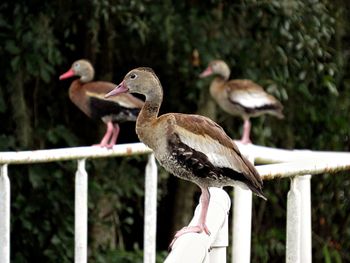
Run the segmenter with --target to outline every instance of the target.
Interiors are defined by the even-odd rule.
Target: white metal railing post
[[[10,182],[8,176],[8,169],[7,164],[0,165],[0,263],[10,263]]]
[[[145,176],[145,203],[144,234],[144,263],[155,263],[156,259],[156,233],[157,211],[157,166],[155,160],[154,154],[150,154],[148,160],[146,167]]]
[[[87,263],[87,210],[88,204],[87,200],[88,192],[88,177],[87,173],[85,169],[85,159],[79,159],[78,162],[78,166],[75,177],[75,259],[75,263]]]
[[[252,209],[252,192],[248,189],[244,189],[239,186],[235,186],[234,189],[233,221],[232,234],[232,263],[250,263],[251,245],[251,231]],[[249,154],[245,154],[248,159],[254,164],[254,158],[251,153]],[[243,150],[247,150],[244,148],[240,151],[244,154]]]
[[[301,204],[300,211],[301,215],[300,230],[300,262],[305,263],[312,263],[312,241],[311,218],[311,175],[304,175],[302,176],[298,176],[297,183],[297,187],[300,193],[301,199]]]
[[[287,245],[286,258],[288,263],[293,262],[309,263],[312,259],[311,252],[311,217],[310,174],[314,175],[326,172],[335,172],[345,170],[350,170],[350,152],[332,152],[301,150],[290,150],[276,149],[254,145],[245,146],[237,142],[239,149],[254,153],[255,161],[266,164],[255,167],[264,180],[271,180],[277,178],[287,178],[294,177],[291,186],[288,196],[287,221]],[[97,147],[79,147],[44,150],[0,152],[0,263],[10,263],[10,183],[7,169],[8,165],[42,163],[72,160],[78,160],[78,170],[76,174],[75,219],[75,262],[87,262],[87,193],[88,177],[84,167],[85,162],[84,158],[100,158],[149,154],[153,151],[141,143],[115,145],[112,149]],[[233,224],[233,261],[247,263],[250,259],[251,211],[252,193],[246,193],[238,187],[235,191],[235,202]],[[155,230],[156,219],[148,221],[147,217],[152,214],[145,211],[145,222],[154,222],[145,225],[145,262],[154,262],[155,254],[155,237],[146,237],[154,231],[147,227],[153,225]],[[193,251],[187,247],[186,250]]]
[[[234,189],[234,196],[233,219],[233,226],[232,230],[233,234],[232,255],[232,263],[250,263],[251,241],[251,228],[252,206],[252,193],[250,190],[241,188],[237,185]]]
[[[216,201],[221,205],[221,214],[223,210],[225,214],[224,221],[214,240],[211,245],[211,249],[209,255],[210,262],[215,263],[227,262],[227,248],[229,244],[229,222],[228,217],[229,219],[229,213],[231,205],[231,200],[229,195],[223,189],[213,188],[209,188],[211,196],[213,197],[212,203]],[[221,197],[219,203],[217,200],[219,193]],[[218,217],[220,211],[215,213],[218,219]]]
[[[300,233],[301,211],[301,196],[299,190],[297,186],[298,176],[293,178],[292,177],[290,189],[287,196],[287,225],[286,236],[287,234],[286,241],[286,263],[300,263],[300,237],[301,237]]]

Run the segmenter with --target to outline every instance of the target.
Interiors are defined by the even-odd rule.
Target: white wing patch
[[[275,102],[271,101],[270,97],[268,96],[263,92],[246,92],[242,91],[244,92],[233,92],[230,96],[230,100],[231,100],[238,103],[247,108],[257,108],[272,104]]]
[[[181,141],[190,147],[196,150],[205,154],[213,165],[219,167],[225,167],[230,168],[241,173],[242,169],[242,165],[239,161],[240,158],[235,158],[236,153],[231,149],[224,146],[217,141],[213,139],[209,136],[205,136],[197,135],[181,127],[177,126],[176,129]]]

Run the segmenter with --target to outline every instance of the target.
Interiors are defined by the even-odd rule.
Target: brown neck
[[[211,83],[210,88],[210,93],[212,97],[216,98],[216,97],[218,93],[222,88],[227,81],[224,77],[220,76],[216,76]]]
[[[141,140],[147,145],[149,140],[152,140],[152,138],[147,138],[147,135],[153,136],[154,134],[154,125],[153,125],[157,119],[161,103],[162,103],[163,95],[161,89],[160,91],[155,93],[150,96],[146,96],[146,98],[145,103],[140,112],[136,123],[136,132]]]
[[[89,108],[87,104],[87,98],[83,87],[84,83],[83,85],[79,79],[73,81],[69,89],[69,97],[71,101],[87,115],[89,116],[91,115],[90,112]]]

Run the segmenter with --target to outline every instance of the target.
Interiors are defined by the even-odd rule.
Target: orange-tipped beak
[[[208,67],[207,69],[202,72],[199,76],[201,78],[209,76],[212,74],[213,74],[213,72],[211,67]]]
[[[118,95],[118,94],[125,93],[129,91],[129,89],[125,86],[124,81],[122,82],[116,87],[111,91],[105,95],[105,99],[106,98]]]
[[[74,69],[71,69],[69,70],[65,73],[60,76],[59,79],[61,80],[69,78],[75,76],[75,74],[73,70]]]

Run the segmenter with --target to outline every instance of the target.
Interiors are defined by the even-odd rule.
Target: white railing
[[[64,148],[60,149],[12,152],[1,152],[0,155],[0,263],[10,263],[10,181],[8,175],[8,165],[53,162],[71,160],[77,160],[77,169],[75,177],[75,263],[83,263],[87,262],[87,219],[88,176],[84,166],[87,159],[136,155],[143,154],[149,154],[149,159],[146,168],[145,193],[145,235],[144,262],[155,262],[156,218],[157,177],[157,168],[155,164],[155,160],[151,150],[141,143],[128,144],[118,145],[110,150],[95,146],[90,147]]]
[[[327,172],[335,172],[343,170],[350,170],[350,153],[344,152],[324,152],[305,150],[286,150],[276,149],[253,145],[243,145],[238,142],[236,142],[243,154],[247,156],[250,160],[260,163],[276,163],[266,165],[256,166],[257,170],[264,180],[270,180],[276,178],[291,177],[291,187],[287,197],[287,230],[286,259],[286,263],[312,263],[311,246],[311,208],[310,187],[311,175]],[[239,187],[235,187],[234,192],[234,197],[232,231],[232,263],[250,263],[251,226],[252,192]],[[182,243],[181,238],[188,239],[184,234],[175,242],[173,251],[169,255],[166,262],[190,262],[194,263],[211,262],[227,262],[223,260],[220,261],[210,255],[212,251],[225,249],[220,247],[212,249],[213,242],[208,239],[206,244],[199,247],[192,247],[189,254],[187,247],[175,246],[177,242]],[[186,261],[186,257],[190,254],[200,255],[199,260],[195,261],[192,256],[191,261]],[[183,243],[191,243],[194,239],[183,241]],[[223,222],[228,219],[222,217]],[[204,252],[211,248],[209,253]]]
[[[144,263],[155,263],[156,239],[157,167],[151,150],[141,143],[115,145],[111,150],[103,149],[99,147],[83,147],[47,150],[15,152],[0,152],[0,263],[10,263],[10,181],[8,175],[7,165],[51,162],[69,160],[78,160],[75,187],[75,263],[87,263],[87,192],[88,176],[84,166],[87,159],[148,154],[149,158],[145,171]],[[287,232],[286,263],[311,262],[311,216],[310,185],[311,175],[326,172],[333,172],[350,169],[350,153],[338,152],[318,152],[306,150],[282,150],[252,145],[242,145],[237,143],[241,151],[252,160],[258,163],[276,163],[258,166],[257,168],[264,180],[285,177],[292,177],[291,186],[287,200]],[[200,235],[183,235],[175,243],[172,251],[167,258],[167,262],[178,262],[177,257],[182,257],[181,262],[186,262],[184,250],[189,250],[188,244],[198,244],[191,249],[189,254],[200,260],[190,262],[226,262],[226,248],[228,244],[228,231],[227,212],[230,207],[226,194],[219,190],[211,189],[212,201],[209,208],[207,222],[212,232],[211,237]],[[251,192],[237,187],[234,193],[232,262],[250,262],[250,250],[251,214],[252,196]],[[196,221],[196,214],[192,221]]]

